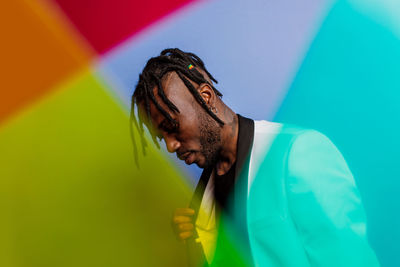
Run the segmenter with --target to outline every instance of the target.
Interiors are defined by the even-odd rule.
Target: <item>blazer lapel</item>
[[[254,266],[251,255],[249,238],[247,220],[248,179],[250,158],[254,136],[254,121],[250,119],[243,117],[238,114],[239,122],[239,128],[238,141],[236,165],[234,194],[233,199],[233,212],[234,216],[233,218],[238,238],[243,246],[242,247],[243,257],[249,266]]]
[[[254,121],[247,118],[243,117],[238,114],[239,122],[239,131],[238,136],[237,155],[236,164],[235,179],[234,202],[234,214],[237,214],[238,219],[243,219],[243,226],[245,226],[245,220],[247,212],[246,209],[246,204],[248,188],[248,182],[249,166],[251,150],[253,142],[254,136]]]
[[[247,192],[247,179],[249,171],[249,165],[251,150],[254,138],[254,121],[250,119],[243,117],[238,114],[239,126],[238,140],[237,149],[237,155],[236,164],[235,177],[236,183],[241,182],[241,180],[246,180],[246,183],[244,185]],[[234,186],[237,188],[238,183]]]

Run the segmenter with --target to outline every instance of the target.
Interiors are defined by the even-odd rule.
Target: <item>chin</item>
[[[195,163],[198,167],[204,169],[215,165],[216,163],[216,161],[208,161],[206,156],[201,155],[201,157],[196,160]]]
[[[200,168],[204,169],[206,166],[205,161],[199,160],[200,161],[196,161],[195,164]]]
[[[204,164],[202,164],[198,162],[194,163],[200,168],[204,168]]]

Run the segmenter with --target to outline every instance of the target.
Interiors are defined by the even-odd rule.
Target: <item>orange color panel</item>
[[[88,64],[89,60],[94,56],[94,52],[75,31],[57,8],[48,4],[48,2],[27,0],[28,1],[16,1],[3,1],[0,5],[0,75],[1,79],[0,90],[0,124],[13,113],[39,98],[64,79]]]

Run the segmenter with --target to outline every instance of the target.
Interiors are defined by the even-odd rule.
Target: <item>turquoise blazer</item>
[[[379,266],[377,259],[367,240],[366,231],[366,219],[359,193],[356,187],[353,176],[340,152],[328,138],[317,131],[303,129],[265,121],[255,121],[249,149],[241,168],[235,186],[235,192],[232,201],[233,218],[222,217],[219,229],[219,234],[214,261],[211,265],[220,266],[324,266],[338,267],[343,266],[356,267]],[[245,118],[241,117],[242,139],[248,137],[243,128]]]

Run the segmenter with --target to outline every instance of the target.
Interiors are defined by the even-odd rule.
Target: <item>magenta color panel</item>
[[[186,4],[196,0],[147,0],[143,1],[123,0],[54,0],[63,10],[75,25],[80,32],[84,35],[98,53],[102,54],[106,52],[114,46],[138,32],[150,24],[156,21]]]

